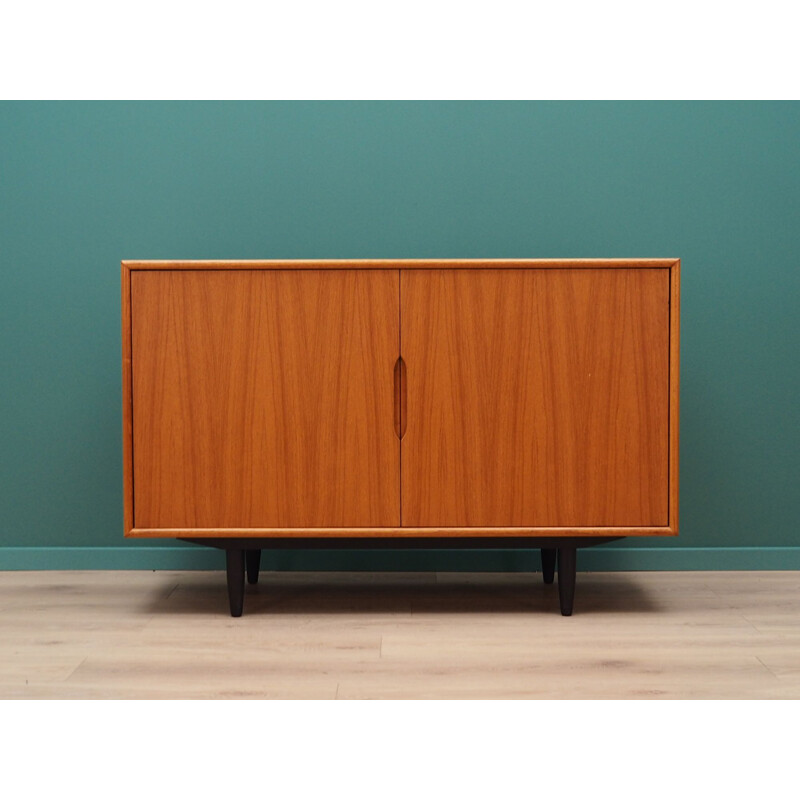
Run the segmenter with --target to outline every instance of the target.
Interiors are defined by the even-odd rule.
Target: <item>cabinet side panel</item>
[[[133,319],[134,474],[136,527],[156,529],[197,528],[385,527],[399,525],[399,444],[393,429],[393,368],[398,355],[398,272],[358,271],[135,271],[132,277]]]
[[[597,269],[403,271],[402,284],[403,355],[407,379],[407,426],[403,444],[403,525],[419,527],[450,526],[668,526],[669,269]]]
[[[133,453],[132,406],[131,319],[131,272],[123,262],[121,269],[121,321],[122,367],[123,475],[123,514],[124,534],[129,536],[134,526]]]
[[[679,395],[680,331],[680,260],[677,260],[670,269],[670,421],[669,429],[670,441],[669,514],[670,527],[677,535],[679,527],[678,519],[679,497]]]

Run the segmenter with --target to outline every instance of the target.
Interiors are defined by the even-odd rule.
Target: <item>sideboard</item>
[[[629,536],[675,536],[678,532],[679,259],[477,260],[122,261],[122,354],[124,482],[124,531],[126,537],[169,537],[224,549],[231,615],[242,614],[245,580],[257,582],[261,550],[275,547],[507,547],[540,549],[544,581],[551,584],[557,567],[561,614],[572,614],[578,548]]]

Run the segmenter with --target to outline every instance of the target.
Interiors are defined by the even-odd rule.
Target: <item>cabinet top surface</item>
[[[496,269],[549,268],[671,268],[680,262],[678,258],[621,258],[617,259],[313,259],[261,260],[122,260],[121,265],[127,269],[150,270],[195,269],[346,269],[450,269],[491,268]]]

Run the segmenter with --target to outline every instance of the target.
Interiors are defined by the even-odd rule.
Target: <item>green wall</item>
[[[674,540],[627,540],[581,553],[580,566],[596,569],[800,568],[800,104],[755,102],[283,103],[10,103],[0,103],[0,568],[222,567],[220,553],[169,541],[133,542],[122,539],[119,261],[124,258],[594,257],[676,256],[682,258],[681,536]],[[313,568],[530,569],[538,562],[527,553],[318,553],[273,555],[265,566]]]

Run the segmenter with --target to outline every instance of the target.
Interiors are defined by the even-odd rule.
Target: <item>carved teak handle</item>
[[[397,437],[402,440],[406,429],[406,406],[407,402],[406,389],[406,368],[405,363],[402,357],[398,357],[394,369],[394,424]]]

